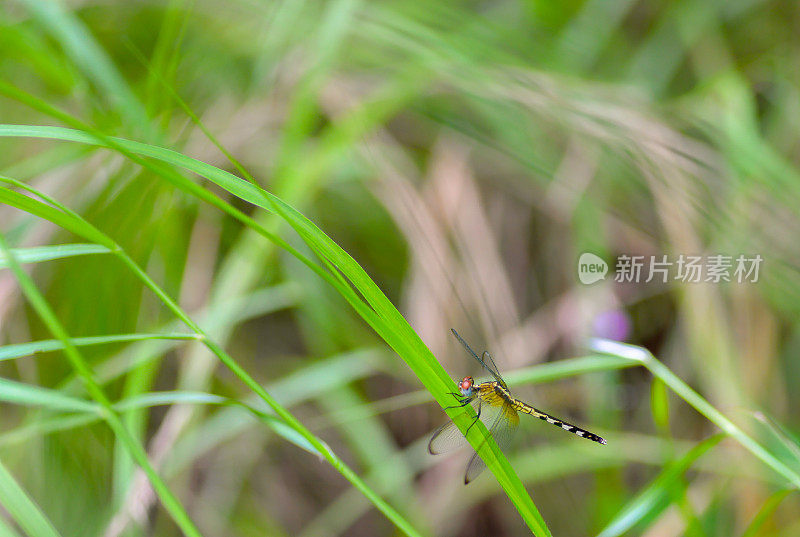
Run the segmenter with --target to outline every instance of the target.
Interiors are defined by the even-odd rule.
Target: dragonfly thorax
[[[474,381],[471,376],[466,376],[457,384],[463,397],[469,397],[473,395]]]

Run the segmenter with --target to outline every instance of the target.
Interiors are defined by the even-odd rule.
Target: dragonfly
[[[488,351],[484,352],[480,358],[457,332],[451,328],[451,332],[466,350],[494,379],[476,384],[472,376],[467,376],[457,383],[460,393],[451,392],[458,399],[458,404],[446,408],[459,408],[472,405],[477,415],[468,427],[467,432],[480,420],[487,426],[489,433],[495,440],[501,449],[507,446],[519,424],[519,413],[531,415],[583,438],[605,445],[608,443],[600,436],[541,411],[513,396]],[[450,451],[465,444],[466,439],[454,422],[449,421],[435,431],[428,444],[428,451],[434,455]],[[464,480],[465,484],[471,483],[485,468],[485,463],[478,454],[486,439],[484,439],[479,448],[471,457],[467,465]]]

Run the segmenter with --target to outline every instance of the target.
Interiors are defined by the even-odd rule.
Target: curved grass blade
[[[78,235],[104,246],[110,250],[114,249],[115,245],[91,225],[44,203],[4,187],[0,187],[0,203],[4,203],[45,219],[58,225]],[[8,256],[4,256],[6,267],[8,264]],[[0,181],[11,182],[4,178],[0,178]]]
[[[36,194],[62,210],[57,214],[65,214],[104,237],[104,241],[112,244],[115,255],[182,321],[197,334],[204,345],[246,385],[265,401],[284,422],[307,440],[338,471],[400,529],[408,535],[420,535],[400,514],[379,496],[321,440],[314,435],[278,402],[214,341],[210,339],[200,327],[114,242],[75,213],[40,193]],[[358,302],[354,292],[341,281],[341,275],[338,280],[320,269],[316,271],[344,295],[347,300],[359,311],[372,326],[381,326],[384,322]],[[25,281],[29,295],[37,298],[41,314],[47,314],[51,330],[58,331],[62,341],[68,342],[69,338],[45,303],[26,274],[14,269],[13,258],[5,248],[6,253],[12,260],[12,267],[19,281]],[[100,387],[82,362],[74,346],[65,343],[65,350],[78,371],[93,391],[93,395],[101,401],[105,398]],[[113,411],[107,418],[108,423],[123,432],[116,431],[118,436],[126,435],[128,444],[136,448],[136,443],[121,423]],[[310,268],[315,269],[315,265],[280,239],[274,238],[277,242],[299,258]],[[159,491],[152,479],[159,479],[155,472],[143,467],[163,502],[170,491],[166,490]],[[52,216],[52,208],[24,195],[20,197],[37,203],[36,208]],[[191,521],[186,517],[178,523],[191,535],[196,535]],[[141,465],[147,463],[146,456],[135,461]],[[174,501],[178,509],[183,509]]]
[[[72,429],[80,427],[94,423],[103,419],[97,414],[82,413],[78,414],[61,415],[49,418],[40,419],[12,430],[0,434],[0,446],[24,442],[50,433]]]
[[[11,249],[18,261],[22,264],[35,263],[77,256],[96,254],[102,254],[112,252],[107,247],[99,244],[65,244],[63,245],[57,245],[15,249]],[[0,270],[8,267],[4,256],[0,255]]]
[[[275,416],[264,412],[239,400],[203,392],[177,391],[169,392],[151,392],[142,394],[119,401],[112,406],[119,412],[158,406],[177,404],[203,404],[233,406],[242,408],[253,414],[256,418],[269,426],[274,432],[288,441],[316,456],[322,457],[320,451],[294,429]]]
[[[100,417],[99,408],[97,404],[78,398],[65,395],[57,391],[6,379],[0,378],[0,401],[21,405],[32,406],[39,406],[62,412],[86,412],[95,414]]]
[[[20,537],[20,534],[16,532],[16,530],[9,525],[7,523],[1,516],[0,519],[0,537]]]
[[[599,338],[593,338],[590,343],[590,347],[597,352],[615,355],[632,361],[647,368],[650,372],[700,413],[734,439],[746,449],[784,478],[796,488],[800,489],[800,475],[781,461],[714,407],[645,349],[636,346]]]
[[[756,537],[760,534],[765,535],[760,531],[762,527],[787,495],[794,491],[791,489],[785,489],[774,493],[766,500],[744,532],[741,537]]]
[[[588,373],[609,371],[633,367],[641,365],[626,358],[610,355],[591,355],[575,358],[571,358],[539,364],[505,373],[505,379],[513,385],[545,383]]]
[[[49,31],[73,62],[87,74],[89,79],[102,89],[106,97],[128,124],[138,126],[142,132],[148,132],[147,114],[145,109],[109,57],[80,19],[66,9],[60,1],[50,0],[22,0],[40,24]]]
[[[451,403],[449,395],[452,381],[434,356],[395,307],[355,260],[303,215],[277,197],[230,173],[171,150],[118,138],[108,138],[114,149],[121,148],[132,153],[157,159],[195,172],[246,201],[279,215],[293,228],[331,271],[328,275],[317,272],[336,288],[363,318],[406,362],[443,408]],[[482,454],[485,461],[531,530],[541,537],[551,535],[541,515],[506,458],[493,440],[489,438]],[[0,125],[0,136],[16,136],[58,139],[102,146],[110,145],[108,141],[80,131],[56,127]],[[165,303],[177,315],[195,330],[200,330],[155,283],[128,257],[117,254]],[[205,340],[205,344],[231,369],[272,406],[272,398],[229,357],[211,341]],[[481,422],[469,432],[468,439],[473,448],[478,448],[488,437],[487,428]],[[470,413],[460,410],[448,412],[465,434],[471,421]],[[357,477],[339,462],[335,466],[351,480]],[[374,501],[380,499],[362,483],[357,486]],[[345,277],[362,298],[355,295],[350,287],[335,279]],[[294,423],[294,419],[288,414],[284,418]],[[284,412],[274,408],[283,417]]]
[[[77,347],[151,340],[198,340],[197,334],[182,334],[178,333],[166,334],[142,334],[121,334],[113,335],[71,338],[71,344]],[[0,361],[14,359],[39,353],[50,352],[65,349],[64,343],[58,340],[41,340],[38,341],[0,346]]]
[[[621,510],[615,518],[599,533],[597,537],[619,537],[632,528],[638,523],[656,518],[669,504],[675,487],[682,476],[696,460],[719,443],[725,436],[720,433],[703,441],[678,460],[671,463],[639,494]]]
[[[87,425],[102,419],[99,405],[85,400],[65,395],[61,392],[0,378],[0,401],[19,405],[43,407],[58,412],[75,412],[80,414],[63,415],[27,425],[18,429],[7,432],[0,436],[0,444],[13,442],[28,438],[32,435],[63,430]],[[322,456],[309,442],[279,419],[241,401],[204,392],[174,391],[170,392],[150,392],[121,400],[111,406],[118,412],[175,404],[197,404],[230,406],[243,408],[270,427],[274,432],[288,441],[317,456]]]
[[[43,537],[59,537],[59,533],[22,488],[0,460],[0,503],[23,530],[30,536]]]
[[[27,299],[48,328],[64,345],[64,350],[70,364],[83,379],[86,389],[102,408],[103,416],[106,422],[137,464],[142,468],[166,509],[183,532],[190,537],[201,537],[200,533],[172,492],[156,472],[150,462],[144,449],[134,438],[111,407],[111,403],[95,379],[93,373],[84,359],[70,342],[70,338],[45,299],[41,294],[31,278],[21,267],[7,246],[4,236],[0,233],[0,249],[4,254],[17,281]]]

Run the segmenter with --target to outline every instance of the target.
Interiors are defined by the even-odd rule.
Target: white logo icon
[[[604,279],[608,271],[608,264],[602,259],[596,255],[585,251],[580,257],[578,261],[578,276],[581,283],[588,285]]]

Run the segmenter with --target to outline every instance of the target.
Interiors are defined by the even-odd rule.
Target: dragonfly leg
[[[446,407],[444,407],[445,410],[449,409],[458,408],[462,408],[471,402],[471,399],[463,399],[465,400],[460,400],[460,402],[458,405],[454,405]]]
[[[476,418],[475,418],[467,429],[466,433],[468,434],[470,429],[475,425],[480,418],[482,406],[481,401],[479,398]]]

